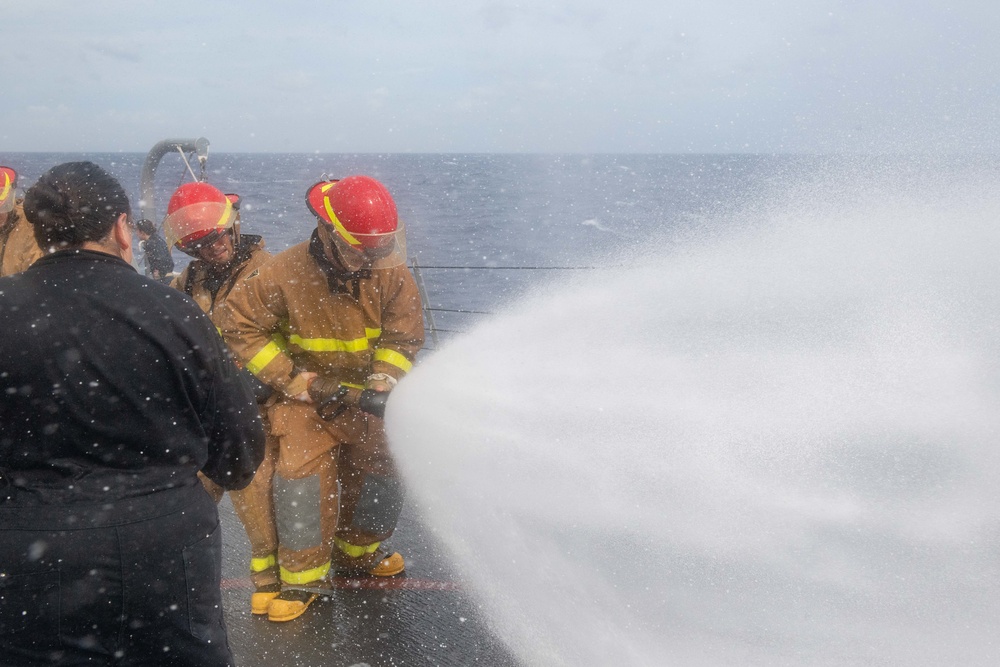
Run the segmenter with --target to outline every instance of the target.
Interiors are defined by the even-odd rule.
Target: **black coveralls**
[[[0,279],[0,665],[73,664],[160,665],[224,665],[233,663],[222,617],[220,585],[221,543],[216,507],[195,476],[198,471],[230,490],[247,485],[263,455],[264,438],[255,402],[209,320],[186,295],[137,274],[126,262],[105,253],[69,250],[44,257],[22,274]]]
[[[142,242],[145,258],[147,276],[152,276],[154,272],[158,273],[157,280],[169,282],[168,274],[172,272],[174,268],[174,263],[169,249],[163,237],[158,232],[154,232],[146,241]]]

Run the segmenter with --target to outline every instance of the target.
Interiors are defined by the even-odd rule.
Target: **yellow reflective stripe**
[[[346,382],[340,382],[339,385],[359,389],[364,390],[365,386],[363,385]]]
[[[275,553],[263,558],[251,558],[250,565],[250,569],[252,573],[258,573],[276,565],[277,561]]]
[[[339,220],[332,208],[330,200],[325,194],[336,182],[333,182],[322,187],[321,190],[324,194],[323,200],[325,209],[333,225],[339,234],[352,246],[357,246],[361,243],[352,235],[351,235]]]
[[[380,545],[380,542],[376,542],[370,545],[362,546],[353,545],[339,538],[334,539],[335,544],[341,551],[349,556],[356,558],[364,556],[364,555],[374,553]]]
[[[258,375],[270,362],[282,352],[281,348],[273,340],[266,345],[256,354],[252,358],[246,365],[247,369],[251,371],[254,375]]]
[[[380,349],[375,351],[374,358],[377,361],[383,361],[399,368],[408,373],[412,368],[412,362],[403,355],[396,351],[385,349]]]
[[[225,201],[225,207],[222,216],[216,224],[217,227],[221,228],[225,228],[228,220],[232,211],[232,203],[228,197],[224,197]]]
[[[293,334],[289,336],[288,342],[297,345],[306,351],[319,352],[359,352],[369,349],[368,338],[362,338],[351,340],[345,340],[330,338],[303,338],[297,335]]]
[[[10,191],[12,182],[9,175],[5,172],[3,172],[4,179],[5,183],[2,191],[0,191],[0,201],[6,200]]]
[[[321,566],[300,572],[293,572],[288,570],[283,567],[279,567],[281,581],[285,583],[296,585],[300,585],[319,580],[327,576],[331,567],[331,562],[329,560]]]

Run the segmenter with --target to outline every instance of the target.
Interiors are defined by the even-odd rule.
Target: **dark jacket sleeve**
[[[208,438],[208,459],[202,470],[207,477],[224,488],[232,490],[243,488],[249,484],[264,455],[265,435],[253,392],[242,377],[234,361],[215,332],[211,330],[207,356],[210,366],[206,373],[211,382],[211,389],[201,418]]]
[[[169,248],[166,244],[165,240],[158,236],[151,236],[146,245],[147,255],[147,261],[151,269],[158,270],[163,276],[173,271],[174,267],[174,262]]]

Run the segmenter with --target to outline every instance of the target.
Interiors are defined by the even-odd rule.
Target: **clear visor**
[[[406,249],[405,226],[400,222],[395,232],[380,234],[352,234],[355,243],[351,243],[340,234],[335,231],[332,235],[342,256],[349,263],[360,263],[364,268],[381,269],[390,268],[406,264]]]
[[[15,208],[15,188],[12,180],[8,177],[6,173],[0,172],[0,214],[7,213]]]
[[[183,252],[194,257],[198,257],[201,251],[216,244],[220,238],[229,233],[228,229],[214,230],[204,235],[192,240],[183,240],[176,245]]]
[[[232,227],[236,219],[235,210],[227,199],[226,203],[208,202],[189,205],[181,208],[166,217],[163,225],[164,235],[168,246],[177,245],[183,249],[189,245],[183,241],[192,235],[199,234],[200,238],[193,241],[203,247],[209,243],[202,240],[214,235],[216,240],[221,233],[226,231]]]

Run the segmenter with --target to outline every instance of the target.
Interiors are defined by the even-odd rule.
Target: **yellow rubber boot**
[[[366,575],[383,577],[394,576],[403,572],[405,568],[405,562],[401,554],[394,552],[389,554],[376,543],[365,546],[352,545],[337,539],[333,554],[333,561],[337,573],[343,576],[362,576]]]
[[[270,604],[281,592],[281,584],[271,584],[259,587],[251,596],[251,613],[255,615],[263,615],[268,614]]]
[[[392,554],[385,557],[376,564],[375,566],[368,570],[368,574],[383,577],[394,576],[403,572],[405,568],[405,563],[403,557],[397,552],[393,552]]]
[[[292,589],[283,591],[277,596],[271,600],[267,610],[268,620],[275,622],[285,622],[293,620],[301,616],[315,600],[319,598],[319,593]]]

